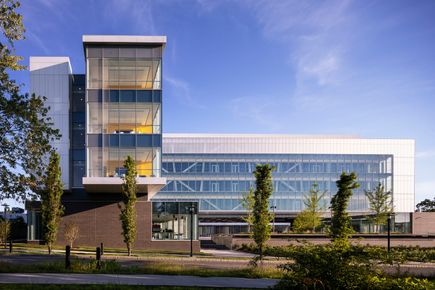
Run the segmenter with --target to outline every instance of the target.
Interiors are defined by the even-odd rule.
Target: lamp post
[[[274,234],[275,230],[275,212],[276,206],[274,205],[272,206],[271,207],[271,208],[273,212],[273,218],[272,231]]]
[[[2,204],[2,205],[4,208],[4,218],[7,219],[7,212],[9,208],[9,205],[6,203]]]
[[[4,218],[5,222],[9,222],[7,220],[7,213],[9,205],[5,203],[1,205],[4,207]],[[5,240],[2,242],[4,242],[4,246],[6,249],[7,245],[7,233],[8,229],[7,228],[9,227],[5,226],[4,230],[4,234]]]
[[[193,257],[193,216],[195,212],[195,205],[194,207],[193,205],[188,208],[190,215],[190,257]]]

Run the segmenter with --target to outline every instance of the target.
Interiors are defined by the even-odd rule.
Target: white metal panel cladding
[[[415,190],[415,141],[410,139],[364,139],[353,136],[303,136],[281,135],[233,134],[163,134],[163,154],[337,154],[348,155],[352,154],[371,155],[393,155],[393,187],[395,212],[413,212],[414,208]]]
[[[53,142],[53,146],[57,149],[61,159],[62,180],[66,189],[70,188],[70,180],[69,151],[70,147],[69,124],[69,104],[71,67],[70,62],[68,57],[30,57],[30,92],[40,96],[45,96],[47,99],[45,105],[50,107],[49,115],[53,120],[55,128],[59,129],[62,136],[60,140]]]

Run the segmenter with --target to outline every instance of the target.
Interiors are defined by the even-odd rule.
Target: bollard
[[[13,248],[13,244],[11,239],[9,242],[9,253],[12,253]]]
[[[100,244],[101,250],[101,255],[104,255],[104,247],[103,243]]]
[[[66,269],[70,269],[71,265],[70,258],[71,247],[68,245],[67,244],[65,251],[65,267]]]
[[[97,269],[100,269],[101,267],[101,251],[100,247],[97,247],[96,250],[96,265]]]

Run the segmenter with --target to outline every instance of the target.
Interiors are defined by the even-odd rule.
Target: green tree
[[[44,107],[45,97],[24,95],[20,95],[20,86],[8,76],[10,71],[18,71],[26,68],[18,63],[23,58],[15,55],[15,42],[24,39],[24,28],[22,22],[22,15],[16,12],[20,5],[19,1],[9,0],[0,0],[0,125],[0,199],[7,198],[13,198],[19,200],[25,200],[28,196],[35,197],[40,187],[47,164],[41,161],[52,149],[50,141],[60,138],[59,131],[51,128],[53,124],[48,114],[49,108]]]
[[[49,163],[46,174],[44,178],[44,187],[41,191],[41,212],[44,237],[47,244],[49,254],[51,254],[53,244],[56,242],[59,223],[63,214],[63,207],[61,202],[61,198],[63,193],[63,184],[61,179],[60,156],[55,150],[51,151]]]
[[[256,188],[254,192],[253,219],[253,232],[252,236],[256,244],[259,251],[259,259],[262,260],[263,256],[263,251],[266,241],[270,238],[271,232],[271,222],[273,217],[269,211],[269,199],[271,196],[273,191],[272,176],[273,167],[268,164],[263,165],[257,165],[254,174],[256,181]]]
[[[321,203],[327,191],[321,192],[317,183],[314,183],[311,188],[308,194],[304,195],[304,202],[305,208],[302,212],[298,214],[295,220],[293,226],[293,230],[302,232],[309,230],[315,232],[317,228],[321,225],[322,221],[321,216],[321,211],[325,209]]]
[[[247,210],[246,211],[246,215],[242,218],[248,225],[248,232],[251,233],[251,228],[253,224],[254,220],[253,211],[255,198],[254,200],[254,192],[253,188],[250,188],[250,190],[248,194],[244,195],[241,201],[242,207]]]
[[[418,212],[435,212],[435,197],[432,199],[434,200],[426,199],[418,203],[416,206]]]
[[[356,182],[357,176],[354,172],[347,174],[343,172],[340,177],[340,178],[336,183],[338,190],[331,200],[331,205],[332,215],[330,231],[330,235],[334,244],[345,247],[349,247],[349,243],[348,239],[353,232],[353,229],[351,225],[351,219],[347,212],[348,203],[353,193],[352,190],[358,188],[359,184]]]
[[[391,196],[391,192],[387,192],[384,190],[384,186],[379,182],[374,191],[365,191],[365,194],[369,202],[369,209],[374,214],[367,218],[375,225],[375,231],[379,232],[381,225],[385,225],[388,220],[388,216],[393,213],[393,208]]]
[[[135,162],[130,155],[124,162],[124,167],[126,171],[125,175],[122,177],[123,181],[122,190],[122,194],[124,206],[119,203],[120,212],[120,218],[122,226],[122,234],[124,238],[124,241],[127,247],[129,257],[131,255],[132,247],[136,237],[136,213],[135,206],[137,198],[136,175],[137,175],[136,170]]]

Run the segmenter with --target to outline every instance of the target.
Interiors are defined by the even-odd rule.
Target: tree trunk
[[[47,244],[48,248],[48,252],[50,256],[51,254],[52,248],[51,244]]]
[[[263,257],[263,248],[261,244],[259,247],[259,260],[262,261]]]
[[[131,248],[130,244],[127,244],[128,256],[131,256]]]

